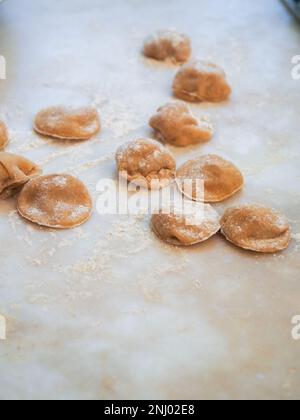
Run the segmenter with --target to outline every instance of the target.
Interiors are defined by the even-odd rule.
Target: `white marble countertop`
[[[300,54],[300,27],[278,0],[221,0],[63,0],[7,0],[0,5],[0,52],[7,60],[7,81],[0,81],[0,114],[7,122],[12,136],[8,151],[21,154],[42,164],[45,173],[66,171],[77,175],[88,185],[96,200],[96,183],[101,177],[115,177],[114,151],[123,142],[151,134],[146,123],[157,107],[170,100],[172,79],[177,68],[155,64],[140,57],[140,50],[144,37],[156,29],[173,27],[188,33],[193,41],[194,55],[219,63],[226,69],[234,93],[228,105],[191,105],[197,115],[210,115],[218,133],[210,144],[181,150],[172,148],[179,164],[197,153],[216,152],[233,160],[245,172],[246,186],[242,193],[217,208],[221,212],[229,205],[246,201],[258,202],[281,209],[290,219],[295,237],[287,251],[277,255],[257,255],[234,248],[219,235],[203,245],[187,249],[172,248],[160,243],[150,231],[148,218],[94,215],[86,225],[71,231],[59,232],[40,229],[23,222],[15,212],[15,201],[0,202],[0,312],[7,322],[7,339],[0,341],[0,399],[195,399],[300,398],[300,342],[291,338],[291,318],[300,313],[300,168],[300,129],[299,106],[300,81],[291,78],[292,57]],[[103,130],[100,136],[88,143],[75,144],[61,143],[39,137],[31,132],[31,122],[36,111],[45,106],[60,104],[96,104],[101,115]]]

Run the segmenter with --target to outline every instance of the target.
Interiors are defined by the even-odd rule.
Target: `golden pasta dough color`
[[[155,59],[161,61],[169,60],[175,63],[179,63],[183,62],[188,61],[191,55],[191,43],[188,37],[175,31],[170,31],[167,30],[163,31],[159,31],[145,41],[144,48],[144,56]]]
[[[243,176],[237,167],[230,162],[216,155],[205,155],[185,163],[177,172],[177,184],[184,195],[196,201],[202,201],[210,203],[219,202],[223,201],[241,190],[244,184]]]
[[[220,220],[219,216],[209,204],[201,205],[198,203],[193,203],[188,206],[188,211],[183,214],[179,211],[175,211],[167,214],[166,215],[162,209],[159,213],[152,216],[152,227],[157,236],[164,241],[172,245],[188,246],[204,242],[217,233],[220,229]]]
[[[157,189],[165,187],[175,178],[176,163],[173,157],[167,149],[157,141],[150,139],[139,139],[139,140],[127,143],[119,148],[116,154],[116,159],[118,168],[120,175],[129,181],[148,189]]]
[[[34,163],[20,156],[15,155],[8,153],[0,152],[0,198],[8,198],[12,196],[18,192],[21,187],[25,184],[31,179],[41,174],[42,170]]]
[[[76,109],[64,107],[53,107],[40,111],[36,116],[34,124],[34,129],[40,134],[51,137],[60,139],[77,140],[87,140],[99,132],[101,127],[98,112],[92,108],[80,108]]]
[[[213,137],[213,126],[205,119],[199,119],[193,116],[188,107],[183,103],[177,102],[175,103],[170,103],[158,109],[157,114],[152,117],[150,121],[150,125],[159,135],[164,142],[182,147],[195,144],[207,142]]]
[[[5,124],[1,121],[0,122],[0,150],[3,150],[7,144],[9,139],[8,138],[8,131]]]
[[[59,175],[53,175],[43,176],[30,181],[23,189],[18,199],[18,210],[21,216],[30,221],[39,225],[59,229],[66,229],[75,227],[80,225],[88,220],[92,212],[92,200],[86,187],[82,182],[70,175],[61,174]]]
[[[237,246],[244,249],[264,253],[273,253],[281,251],[288,247],[291,237],[291,231],[287,218],[277,211],[260,205],[241,205],[243,206],[234,207],[227,210],[221,220],[221,227],[223,235],[231,242]]]
[[[175,97],[191,102],[221,102],[227,100],[231,93],[231,88],[227,82],[225,72],[217,65],[199,60],[197,61],[192,61],[183,66],[178,72],[173,83],[173,90]]]

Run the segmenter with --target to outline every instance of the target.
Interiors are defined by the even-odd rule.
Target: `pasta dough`
[[[159,109],[156,115],[151,118],[150,125],[159,135],[163,141],[181,147],[206,142],[212,138],[213,134],[213,126],[205,119],[199,119],[193,116],[188,107],[183,103],[176,102],[178,103],[169,103]]]
[[[243,206],[234,207],[227,210],[221,220],[221,229],[224,236],[232,243],[244,249],[264,253],[273,253],[281,251],[287,248],[291,239],[291,231],[287,218],[275,210],[259,205],[241,205]]]
[[[34,124],[34,128],[38,133],[42,135],[60,139],[79,140],[87,140],[99,132],[101,127],[98,112],[92,108],[80,108],[76,109],[64,107],[53,107],[40,111],[36,116]]]
[[[17,193],[22,186],[27,183],[30,179],[39,175],[42,173],[42,170],[34,163],[22,157],[8,153],[0,152],[0,198],[8,198],[12,196]]]
[[[5,124],[1,121],[0,122],[0,150],[3,150],[7,144],[8,142],[8,132]]]
[[[120,147],[116,154],[116,161],[120,175],[129,181],[144,188],[153,189],[159,189],[167,186],[175,177],[176,163],[173,157],[167,149],[157,141],[150,139],[139,139],[139,140],[128,143]]]
[[[175,63],[179,63],[183,62],[188,61],[191,55],[191,43],[189,39],[186,35],[173,31],[166,30],[164,31],[160,31],[156,33],[145,41],[144,48],[144,56],[155,59],[160,61],[169,60],[173,61]]]
[[[177,172],[177,184],[184,195],[196,201],[202,201],[210,203],[219,202],[223,201],[241,190],[244,184],[243,176],[237,167],[228,161],[216,155],[205,155],[185,163]]]
[[[18,199],[18,210],[21,216],[32,222],[42,226],[60,229],[66,229],[75,227],[80,225],[87,221],[91,215],[92,211],[92,200],[86,187],[82,182],[70,175],[61,174],[59,175],[53,175],[43,176],[30,181],[23,189]]]
[[[226,75],[222,68],[214,64],[205,62],[200,60],[192,61],[183,66],[178,72],[173,83],[173,90],[175,97],[191,102],[221,102],[227,100],[231,93],[231,89],[226,79]]]
[[[157,236],[164,241],[172,245],[190,246],[207,240],[214,235],[220,230],[220,220],[219,216],[213,208],[209,204],[201,205],[198,203],[193,203],[188,206],[188,211],[185,213],[175,211],[167,214],[166,215],[162,209],[159,213],[152,216],[152,227]]]

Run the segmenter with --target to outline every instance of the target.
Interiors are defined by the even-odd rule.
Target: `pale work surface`
[[[146,123],[155,110],[171,98],[171,83],[177,68],[156,64],[141,57],[140,50],[144,37],[158,28],[178,28],[192,37],[195,55],[221,64],[226,70],[234,92],[229,104],[191,106],[198,116],[209,115],[218,132],[210,144],[182,150],[171,148],[180,164],[197,153],[215,152],[234,161],[244,172],[246,180],[245,191],[217,209],[221,212],[230,204],[253,201],[273,206],[287,214],[296,236],[287,251],[278,255],[256,255],[236,249],[217,236],[205,244],[188,249],[176,249],[163,244],[150,232],[148,217],[100,216],[96,213],[85,226],[66,232],[39,229],[22,221],[16,213],[14,201],[0,204],[1,251],[0,256],[0,313],[7,319],[7,341],[0,341],[0,398],[159,399],[300,398],[300,341],[292,341],[291,318],[300,313],[300,233],[299,104],[300,82],[291,78],[292,57],[300,53],[300,29],[278,0],[253,1],[249,0],[125,0],[44,0],[7,0],[0,5],[0,53],[7,59],[7,81],[0,81],[1,115],[9,124],[11,141],[8,151],[23,155],[41,164],[46,174],[65,171],[79,177],[88,185],[96,201],[96,182],[103,177],[115,177],[114,151],[123,142],[152,134]],[[91,142],[71,144],[44,139],[32,133],[31,124],[34,113],[45,105],[68,104],[94,104],[99,110],[103,124],[102,134]]]

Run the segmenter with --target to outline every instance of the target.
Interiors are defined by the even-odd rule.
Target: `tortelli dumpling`
[[[243,188],[244,182],[243,176],[237,167],[230,162],[216,155],[205,155],[186,162],[182,167],[178,169],[176,178],[178,186],[184,195],[196,201],[214,203],[223,201],[232,196]]]
[[[42,135],[59,139],[72,140],[87,140],[91,138],[99,132],[101,127],[99,116],[97,110],[89,107],[79,108],[57,107],[52,107],[40,111],[37,115],[34,122],[34,127],[35,131]]]
[[[0,123],[0,150],[3,150],[7,144],[9,139],[8,136],[8,131],[6,126],[1,120]]]
[[[188,61],[191,55],[191,43],[189,38],[184,34],[179,33],[176,31],[166,30],[162,30],[164,31],[159,31],[152,36],[147,39],[144,44],[144,56],[155,59],[161,61],[169,60],[175,63],[180,63]]]
[[[124,144],[118,150],[116,154],[116,160],[119,172],[121,176],[131,182],[144,188],[153,189],[159,189],[167,186],[175,179],[176,164],[175,160],[170,152],[163,145],[156,141],[151,139],[139,139],[139,140]]]
[[[150,121],[150,125],[158,134],[163,141],[170,144],[181,147],[207,142],[212,138],[214,130],[211,124],[205,119],[199,119],[193,116],[186,104],[178,102],[176,103],[169,103],[158,109],[157,114],[152,117]]]
[[[291,231],[289,223],[286,217],[275,210],[259,205],[243,205],[231,208],[227,210],[221,220],[221,231],[228,241],[244,249],[262,253],[273,253],[281,251],[287,248],[291,239]]]
[[[208,204],[201,205],[198,203],[193,203],[188,206],[185,212],[175,210],[169,213],[162,209],[159,213],[152,216],[152,229],[160,239],[172,245],[183,246],[191,246],[206,241],[217,233],[220,229],[220,218],[216,211]]]
[[[35,177],[40,175],[42,172],[41,168],[34,163],[20,156],[15,155],[8,153],[0,152],[0,198],[8,198],[12,196],[18,192],[29,180]]]
[[[87,189],[83,183],[72,176],[65,174],[58,174],[54,175],[43,176],[32,180],[26,184],[18,198],[18,211],[22,217],[38,225],[52,228],[63,229],[69,229],[80,225],[87,221],[90,217],[92,212],[92,199]]]
[[[175,78],[173,85],[173,90],[175,97],[191,102],[221,102],[227,100],[231,93],[231,88],[226,79],[226,75],[222,68],[214,64],[199,60],[195,60],[188,63],[179,70]]]

